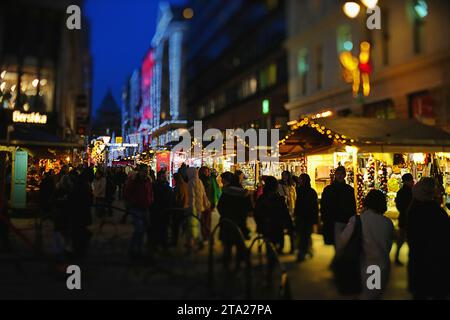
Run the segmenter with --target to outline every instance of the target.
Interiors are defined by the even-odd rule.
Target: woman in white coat
[[[392,221],[383,215],[387,210],[387,203],[385,194],[378,190],[371,190],[364,200],[364,210],[360,216],[362,235],[362,241],[361,246],[362,250],[360,263],[361,269],[362,292],[360,298],[364,300],[371,300],[380,299],[385,291],[388,282],[390,271],[390,252],[394,237],[394,227]],[[355,216],[350,219],[348,224],[342,233],[338,238],[337,248],[338,252],[344,248],[350,239],[355,228],[356,218]],[[377,284],[376,278],[373,275],[380,270],[380,280]]]
[[[211,205],[209,201],[203,184],[199,177],[197,169],[193,167],[189,167],[186,171],[188,182],[189,208],[193,214],[201,218],[202,213],[207,210],[210,209]],[[191,218],[190,221],[191,232],[190,237],[191,245],[193,240],[198,240],[200,243],[200,247],[202,242],[199,222],[196,218]]]

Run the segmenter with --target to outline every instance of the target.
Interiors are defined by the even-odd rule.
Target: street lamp
[[[343,9],[345,14],[350,18],[352,18],[352,19],[357,17],[359,13],[361,8],[359,4],[357,2],[351,1],[349,1],[345,3]]]
[[[346,1],[343,7],[344,12],[348,17],[352,19],[356,18],[359,14],[361,9],[361,5],[358,2],[354,1]],[[378,2],[378,0],[361,0],[362,4],[369,9],[373,9],[377,6]]]

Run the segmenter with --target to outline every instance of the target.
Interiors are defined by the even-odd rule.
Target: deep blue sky
[[[85,14],[91,22],[91,51],[93,59],[93,109],[95,113],[108,89],[110,87],[117,102],[121,106],[121,91],[126,78],[135,68],[139,66],[143,57],[150,45],[156,26],[158,0],[86,0],[85,7]],[[176,4],[184,4],[186,0],[169,0],[168,2]]]

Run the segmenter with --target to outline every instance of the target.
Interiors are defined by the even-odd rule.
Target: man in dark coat
[[[234,223],[240,230],[245,238],[247,231],[247,217],[252,208],[251,200],[248,191],[244,189],[240,186],[238,178],[230,172],[226,172],[221,175],[221,179],[223,184],[222,194],[219,200],[217,207],[221,220],[226,219]],[[237,253],[236,265],[238,268],[245,257],[245,252],[240,242],[239,235],[236,229],[226,222],[222,222],[220,229],[219,237],[224,246],[223,261],[224,268],[228,268],[231,258],[232,247],[236,245]]]
[[[173,191],[168,182],[167,172],[163,170],[158,172],[156,181],[153,185],[154,201],[151,208],[150,213],[149,233],[149,237],[154,245],[161,246],[163,250],[167,247],[168,243],[169,213],[169,209],[173,207]]]
[[[447,214],[438,201],[436,193],[437,189],[437,184],[433,178],[423,178],[413,187],[413,200],[410,208],[408,212],[407,237],[409,248],[408,274],[409,290],[413,295],[415,299],[423,300],[426,299],[444,299],[450,294],[450,278],[449,274],[450,264],[450,222]]]
[[[414,185],[414,181],[413,176],[409,173],[402,175],[402,180],[403,184],[402,188],[398,192],[395,201],[398,212],[399,210],[398,227],[397,248],[395,257],[395,261],[396,265],[402,266],[404,264],[399,260],[400,251],[406,239],[407,212],[412,201],[413,197],[412,189]]]
[[[336,247],[336,239],[345,227],[352,216],[356,215],[356,203],[354,189],[345,182],[346,172],[345,167],[341,166],[335,169],[335,177],[333,183],[325,188],[322,195],[321,204],[321,216],[323,223],[323,230],[325,242],[327,244],[334,244]]]
[[[299,238],[298,254],[297,261],[303,261],[306,255],[310,255],[312,258],[312,241],[311,237],[313,230],[313,226],[318,223],[318,197],[316,191],[311,187],[309,174],[302,174],[299,179],[299,185],[297,189],[297,198],[294,212],[295,216],[297,234]]]
[[[258,232],[262,234],[264,237],[273,242],[280,254],[281,253],[284,234],[284,230],[293,231],[293,226],[291,217],[284,198],[278,194],[278,181],[273,177],[270,176],[266,178],[263,194],[257,201],[254,212],[254,216],[257,226]]]
[[[83,172],[75,179],[73,191],[69,195],[68,199],[70,206],[69,205],[70,221],[70,237],[72,241],[73,250],[73,254],[77,257],[81,258],[85,255],[88,248],[89,243],[92,233],[86,228],[92,224],[91,208],[93,201],[93,197],[91,187],[89,181],[89,174],[87,170],[83,170]]]

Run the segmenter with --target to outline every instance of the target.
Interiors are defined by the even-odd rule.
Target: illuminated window
[[[345,24],[338,27],[337,32],[337,47],[338,53],[340,53],[344,51],[352,51],[354,47],[352,38],[351,29],[350,25]]]
[[[243,81],[240,88],[239,96],[241,99],[244,98],[248,97],[256,93],[257,89],[257,85],[258,83],[256,77],[252,77]]]
[[[363,108],[364,112],[364,116],[367,117],[382,119],[394,119],[397,117],[395,107],[393,101],[389,99],[390,100],[386,100],[365,105]]]
[[[428,6],[427,1],[423,0],[414,0],[412,3],[414,15],[413,28],[413,33],[414,53],[418,54],[422,53],[423,49],[423,37],[424,33],[425,19],[428,15]]]
[[[260,88],[264,90],[265,89],[276,84],[277,82],[277,64],[273,63],[266,67],[260,71]]]
[[[22,74],[19,80],[16,66],[2,66],[0,69],[0,108],[7,109],[22,109],[25,111],[51,112],[53,105],[54,85],[53,72],[42,68],[39,75],[36,67],[24,66],[22,70]]]
[[[299,51],[298,55],[297,64],[297,70],[300,77],[301,78],[302,94],[306,94],[307,92],[307,81],[309,69],[309,54],[308,49],[304,48],[303,48]]]
[[[197,115],[199,119],[201,119],[205,117],[205,109],[206,109],[204,105],[200,106],[199,106],[197,110]]]

